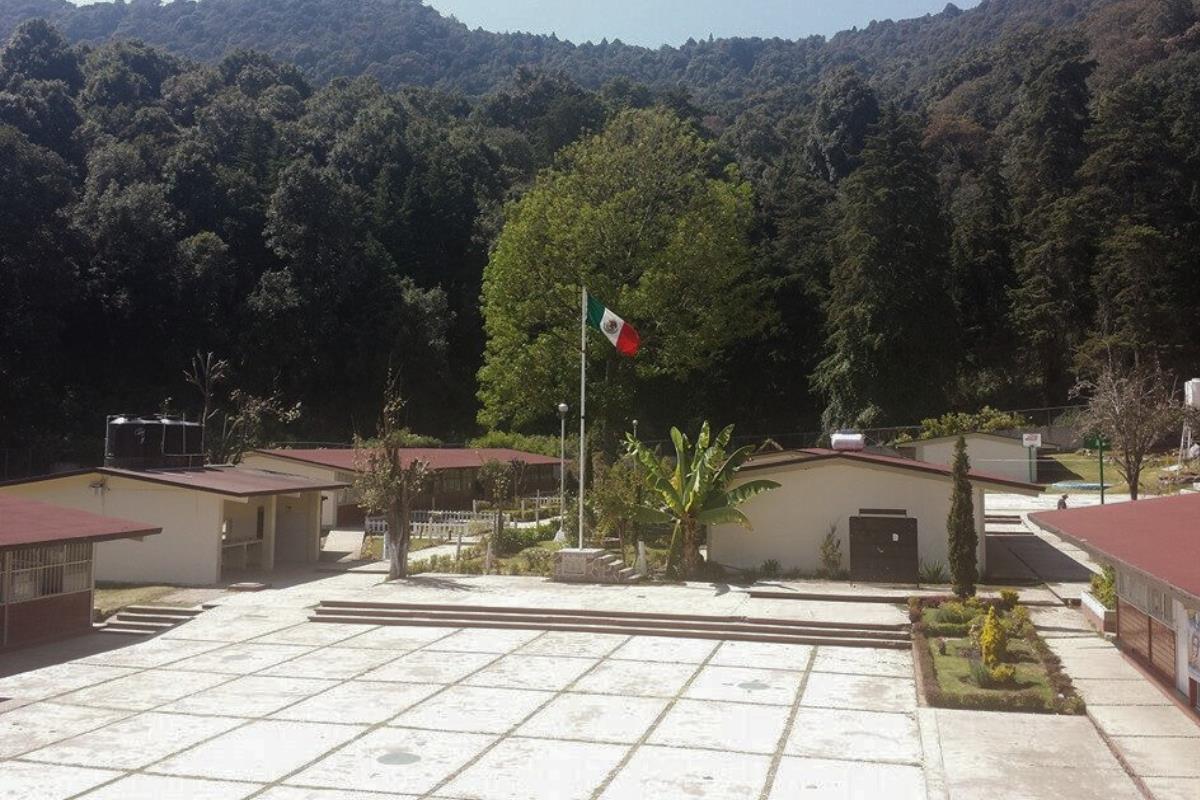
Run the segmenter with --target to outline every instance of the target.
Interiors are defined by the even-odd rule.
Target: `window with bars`
[[[25,548],[13,551],[9,555],[8,591],[4,601],[10,603],[19,603],[51,596],[91,590],[92,545],[88,542]]]

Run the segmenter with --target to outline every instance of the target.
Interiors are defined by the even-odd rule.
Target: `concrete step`
[[[623,583],[633,582],[641,578],[633,567],[626,567],[618,571],[618,579]]]
[[[148,630],[137,628],[131,628],[117,625],[105,624],[95,628],[99,633],[145,636],[150,636],[158,632],[154,630]]]
[[[444,619],[432,619],[424,620],[346,615],[340,616],[317,614],[309,618],[311,622],[380,625],[446,626],[480,628],[527,629],[668,637],[834,646],[865,647],[906,650],[912,647],[909,639],[875,638],[844,638],[831,634],[791,635],[770,632],[714,631],[684,628],[680,629],[644,628],[605,625],[595,620],[588,624],[546,620],[538,623],[530,622],[485,621],[474,619],[465,619],[451,623]]]
[[[122,612],[146,614],[160,614],[191,618],[197,616],[202,613],[204,609],[198,608],[167,606],[145,605],[131,605],[123,608]]]
[[[131,619],[118,615],[112,619],[112,623],[119,627],[133,629],[143,630],[154,633],[161,632],[175,627],[175,623],[169,623],[146,621]]]
[[[321,601],[318,608],[330,610],[341,608],[443,612],[476,612],[532,615],[538,617],[565,615],[580,617],[607,617],[629,619],[666,620],[681,622],[731,622],[754,623],[769,625],[801,625],[808,627],[837,629],[842,628],[877,631],[908,631],[911,626],[907,623],[857,623],[850,625],[843,622],[832,622],[807,620],[801,621],[775,618],[646,612],[587,609],[563,609],[535,607],[458,604],[407,603],[401,602],[330,599]],[[903,599],[894,601],[903,604]]]
[[[382,624],[387,621],[397,624],[440,624],[457,627],[471,622],[485,627],[491,623],[539,628],[548,623],[591,626],[598,625],[613,629],[657,630],[669,633],[684,630],[699,632],[766,634],[790,636],[831,636],[841,639],[881,639],[906,642],[911,639],[907,631],[867,630],[848,625],[833,627],[811,627],[803,622],[782,622],[778,621],[751,623],[732,618],[721,621],[693,621],[669,619],[627,618],[616,615],[606,616],[562,614],[541,614],[509,613],[505,611],[461,612],[445,612],[410,610],[388,610],[347,607],[327,608],[319,605],[311,618],[346,617],[375,620]]]
[[[163,623],[169,626],[177,625],[189,621],[193,617],[187,616],[178,616],[158,613],[136,612],[130,612],[127,610],[122,610],[115,615],[115,618],[123,621],[144,622]]]

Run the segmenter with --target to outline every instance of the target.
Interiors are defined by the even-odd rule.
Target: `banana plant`
[[[752,447],[743,447],[727,453],[733,430],[732,424],[713,437],[708,422],[704,422],[694,442],[676,428],[671,428],[671,437],[675,450],[675,460],[664,460],[631,435],[627,437],[627,449],[644,469],[648,496],[644,502],[635,508],[635,519],[650,524],[672,524],[673,531],[667,567],[668,577],[697,577],[701,572],[702,560],[699,550],[699,532],[704,525],[736,523],[750,530],[750,521],[738,507],[757,495],[779,487],[778,483],[768,480],[752,480],[730,488],[738,471],[752,454]]]

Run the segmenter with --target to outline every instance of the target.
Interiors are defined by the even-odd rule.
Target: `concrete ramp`
[[[346,530],[331,530],[325,538],[322,549],[320,561],[325,562],[337,562],[354,561],[360,559],[365,535],[364,531]]]

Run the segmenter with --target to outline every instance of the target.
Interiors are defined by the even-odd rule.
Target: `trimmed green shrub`
[[[1109,610],[1114,610],[1117,604],[1116,577],[1114,568],[1109,565],[1103,565],[1101,574],[1093,574],[1091,578],[1091,594]]]
[[[980,615],[980,610],[957,601],[949,601],[939,605],[933,615],[936,622],[944,624],[967,624]]]
[[[1000,606],[1007,611],[1014,609],[1017,605],[1019,601],[1019,594],[1014,590],[1008,589],[1004,589],[999,592],[1000,602]]]

